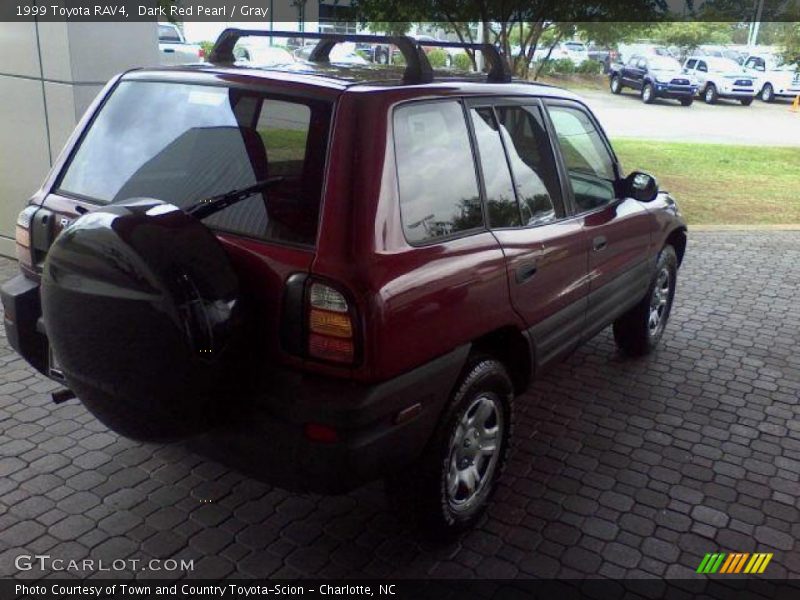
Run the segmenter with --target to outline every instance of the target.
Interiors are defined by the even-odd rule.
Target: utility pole
[[[764,0],[757,0],[757,5],[755,17],[750,29],[750,36],[748,40],[748,45],[751,49],[758,45],[758,38],[761,21],[763,13]]]

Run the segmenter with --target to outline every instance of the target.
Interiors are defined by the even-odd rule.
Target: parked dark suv
[[[409,504],[428,526],[453,531],[473,523],[486,504],[507,457],[515,399],[546,366],[612,323],[616,342],[629,355],[646,355],[660,339],[670,313],[678,268],[686,248],[686,227],[672,198],[642,172],[625,176],[596,118],[576,95],[551,87],[512,80],[494,48],[483,48],[492,66],[487,76],[435,77],[419,45],[409,38],[390,38],[406,57],[405,71],[329,64],[326,53],[337,41],[358,37],[322,35],[313,62],[262,69],[233,65],[233,47],[240,36],[266,34],[226,30],[205,65],[130,71],[112,80],[83,120],[44,185],[18,219],[17,240],[22,273],[1,288],[9,342],[39,371],[61,382],[110,429],[139,440],[179,441],[244,471],[294,489],[342,492],[371,479],[388,478],[393,497]]]
[[[626,86],[639,91],[643,103],[651,104],[658,98],[676,99],[684,106],[690,106],[698,89],[698,82],[683,69],[678,61],[670,56],[652,55],[632,55],[625,64],[612,65],[609,71],[609,82],[611,93],[620,94]]]

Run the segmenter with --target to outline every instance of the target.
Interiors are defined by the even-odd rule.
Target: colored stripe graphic
[[[723,561],[726,555],[725,553],[708,553],[704,558],[697,570],[696,573],[712,574],[717,572]]]
[[[762,574],[773,557],[773,553],[732,553],[728,554],[724,553],[707,553],[704,557],[697,569],[696,573],[707,574],[737,574],[741,573],[750,574]]]

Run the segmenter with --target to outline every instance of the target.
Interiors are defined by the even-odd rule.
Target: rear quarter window
[[[395,109],[393,119],[394,138],[402,222],[406,239],[411,243],[423,243],[483,227],[483,215],[472,149],[462,104],[457,101],[435,101],[403,105]]]

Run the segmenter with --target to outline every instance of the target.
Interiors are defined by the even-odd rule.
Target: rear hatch
[[[266,351],[279,353],[280,308],[286,279],[293,273],[308,272],[314,257],[335,90],[291,81],[175,71],[136,72],[123,77],[112,89],[73,146],[66,151],[51,187],[31,223],[32,271],[40,272],[49,246],[61,230],[82,214],[138,198],[153,198],[185,209],[213,196],[250,186],[267,178],[282,177],[280,182],[203,220],[222,240],[237,272],[260,338]]]

